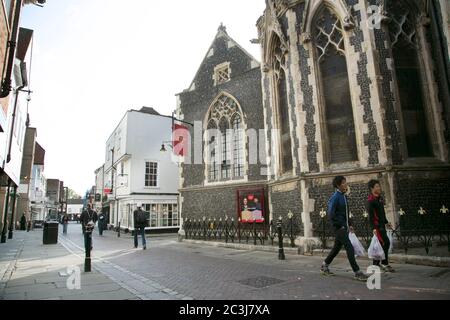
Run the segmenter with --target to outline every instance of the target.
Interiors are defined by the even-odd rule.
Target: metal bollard
[[[87,272],[91,272],[91,257],[92,237],[92,231],[90,231],[86,230],[84,236],[86,237],[85,242],[85,258],[84,271]]]
[[[120,223],[119,221],[118,228],[118,237],[120,237],[121,221]]]
[[[285,260],[285,257],[283,245],[282,224],[282,219],[281,216],[277,222],[277,230],[278,236],[279,248],[278,259],[281,260]]]

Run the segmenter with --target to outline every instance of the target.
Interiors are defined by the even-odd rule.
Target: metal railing
[[[275,245],[276,240],[278,239],[277,222],[273,220],[260,222],[242,222],[240,219],[236,220],[225,217],[224,219],[210,218],[203,217],[203,219],[187,219],[182,226],[185,232],[185,238],[208,241],[222,241],[235,243],[236,242],[240,243],[244,242],[248,244],[251,242],[255,245],[259,244],[264,245],[264,244]],[[292,215],[285,219],[281,219],[282,229],[282,237],[288,239],[291,247],[295,247],[295,239],[300,236],[303,229],[300,219],[295,219]]]
[[[409,249],[414,248],[423,248],[428,255],[432,246],[447,245],[448,252],[450,252],[450,215],[449,210],[443,205],[439,211],[429,212],[421,207],[416,212],[408,213],[400,209],[399,214],[399,222],[394,226],[392,230],[394,242],[394,247],[402,249],[407,254]],[[334,239],[334,231],[328,221],[327,214],[323,211],[314,214],[313,219],[313,232],[321,241],[323,249],[329,248],[328,241]],[[373,234],[369,221],[367,212],[352,217],[355,232],[360,239],[366,244],[366,249],[369,245]]]

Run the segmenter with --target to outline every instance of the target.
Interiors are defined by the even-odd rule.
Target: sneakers
[[[363,282],[367,281],[368,277],[368,276],[361,271],[357,271],[354,276],[354,279],[360,281],[365,281]]]
[[[381,269],[385,272],[395,273],[395,269],[392,266],[388,265],[381,265]]]
[[[322,275],[327,276],[334,276],[335,274],[328,269],[330,268],[326,265],[324,264],[322,265],[320,270],[321,270]]]
[[[146,246],[145,247],[144,245],[143,250],[146,250]]]

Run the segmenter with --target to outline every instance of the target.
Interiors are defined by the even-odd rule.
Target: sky
[[[144,0],[48,0],[43,9],[30,4],[24,7],[20,26],[34,30],[34,38],[30,88],[33,92],[29,110],[31,126],[37,128],[37,141],[46,150],[45,163],[45,177],[63,180],[65,185],[82,195],[95,183],[94,171],[104,163],[106,141],[127,110],[139,109],[143,106],[153,107],[162,114],[170,115],[176,108],[175,94],[188,88],[217,32],[220,22],[227,26],[227,33],[259,61],[261,56],[259,45],[250,43],[251,39],[257,38],[256,20],[262,15],[265,5],[265,0],[176,0],[166,1]]]

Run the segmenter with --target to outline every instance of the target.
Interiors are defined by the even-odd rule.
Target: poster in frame
[[[263,223],[266,219],[265,192],[265,188],[253,188],[251,189],[238,189],[236,202],[238,219],[243,223]]]

